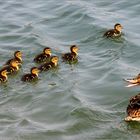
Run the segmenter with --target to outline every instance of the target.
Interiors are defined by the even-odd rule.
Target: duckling
[[[44,62],[49,59],[50,59],[51,55],[51,49],[49,47],[45,47],[47,48],[44,48],[43,53],[37,55],[34,59],[34,60],[36,63],[40,63]]]
[[[18,71],[19,71],[19,65],[20,63],[16,60],[12,60],[10,63],[10,65],[7,65],[2,68],[2,70],[7,70],[8,75],[15,73]]]
[[[79,50],[77,46],[76,45],[72,45],[70,48],[70,51],[72,52],[68,53],[62,54],[62,59],[65,61],[72,62],[76,60],[77,60],[78,56],[78,50]]]
[[[4,83],[7,82],[8,76],[7,78],[7,73],[8,73],[6,69],[4,69],[0,71],[0,83]]]
[[[127,108],[126,113],[127,111],[127,118],[126,116],[125,121],[140,121],[140,92],[138,95],[131,97],[128,105]]]
[[[39,69],[41,71],[46,71],[54,67],[57,67],[59,59],[57,56],[52,56],[50,62],[47,62],[40,66]]]
[[[40,71],[37,67],[33,67],[33,69],[32,67],[30,71],[31,73],[26,74],[22,76],[21,80],[25,82],[29,82],[33,81],[38,80],[38,75]]]
[[[22,52],[20,51],[15,51],[14,56],[15,57],[10,59],[4,64],[6,65],[10,65],[11,61],[14,60],[18,61],[21,65],[22,61]]]
[[[137,75],[137,76],[131,79],[124,79],[125,81],[131,83],[127,86],[125,87],[131,87],[135,86],[140,85],[140,74]]]
[[[111,29],[104,33],[104,36],[108,38],[109,37],[113,37],[111,38],[116,37],[117,37],[121,36],[121,32],[122,28],[123,28],[121,24],[118,23],[114,25],[114,29]]]

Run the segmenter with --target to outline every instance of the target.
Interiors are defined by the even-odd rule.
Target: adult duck
[[[131,97],[128,105],[127,108],[126,113],[127,111],[127,118],[126,116],[125,121],[140,121],[140,92],[138,95]]]

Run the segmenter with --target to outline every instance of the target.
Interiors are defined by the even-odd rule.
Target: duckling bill
[[[36,63],[40,63],[44,62],[49,59],[50,59],[51,55],[51,49],[49,47],[45,47],[47,48],[44,48],[43,53],[37,55],[34,59],[34,60]]]
[[[110,37],[114,38],[112,37],[117,37],[121,36],[121,32],[123,27],[122,26],[122,25],[118,23],[114,25],[114,29],[111,29],[106,32],[105,32],[103,36],[108,38]]]
[[[126,87],[131,87],[135,86],[140,85],[140,74],[137,75],[137,76],[131,79],[124,79],[125,81],[129,83]]]
[[[127,118],[126,116],[125,121],[140,121],[140,92],[138,95],[131,97],[128,105],[127,108],[126,113],[127,111]]]
[[[41,71],[47,71],[51,69],[52,68],[56,67],[58,64],[59,58],[56,56],[52,56],[50,62],[47,62],[40,66],[39,69]]]
[[[31,67],[30,73],[26,74],[22,76],[21,80],[25,82],[29,82],[33,81],[38,80],[38,74],[40,71],[37,67],[33,67],[32,69]]]
[[[62,55],[62,59],[65,61],[72,62],[78,59],[78,50],[79,50],[77,46],[76,45],[72,45],[70,48],[70,50],[71,52],[63,54]]]

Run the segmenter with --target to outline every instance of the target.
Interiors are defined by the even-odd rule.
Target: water
[[[139,123],[126,123],[124,119],[126,115],[126,108],[130,97],[139,93],[139,87],[126,88],[126,83],[121,79],[132,77],[139,73],[139,54],[140,48],[139,44],[140,32],[139,24],[140,20],[140,4],[138,0],[129,1],[125,0],[112,2],[112,0],[66,0],[33,0],[23,0],[19,1],[15,0],[0,1],[0,57],[0,64],[3,65],[6,60],[10,58],[15,50],[21,50],[23,53],[24,64],[21,70],[16,76],[10,77],[8,83],[0,87],[0,139],[3,140],[104,140],[125,140],[140,139],[140,127]],[[53,55],[61,56],[61,53],[69,51],[69,45],[74,44],[79,45],[79,61],[77,65],[70,65],[63,63],[60,58],[59,69],[40,74],[40,79],[37,83],[31,84],[22,83],[20,80],[22,74],[29,72],[30,68],[36,64],[32,61],[35,55],[41,52],[44,47],[51,47],[53,51]],[[102,38],[103,33],[108,29],[113,27],[115,23],[121,23],[124,28],[122,37],[114,40]]]

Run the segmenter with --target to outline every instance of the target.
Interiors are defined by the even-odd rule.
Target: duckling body
[[[11,61],[14,61],[12,60],[17,61],[18,61],[18,63],[22,64],[22,52],[20,51],[16,51],[14,54],[14,58],[9,59],[5,64],[6,65],[10,65]]]
[[[78,47],[76,45],[72,45],[70,48],[70,51],[72,51],[68,53],[62,54],[62,59],[65,61],[72,62],[76,60],[77,60],[78,56]]]
[[[22,76],[21,80],[25,82],[29,82],[33,81],[38,80],[38,76],[39,70],[37,67],[33,67],[32,69],[31,67],[31,73],[26,74]]]
[[[114,29],[111,29],[104,33],[104,37],[108,37],[106,38],[113,37],[111,38],[116,37],[117,37],[121,36],[121,32],[122,28],[121,24],[118,23],[114,25]]]
[[[125,121],[140,121],[140,92],[138,95],[131,97],[129,104],[128,104],[126,112],[127,112],[127,118],[126,116]]]
[[[41,63],[46,61],[46,60],[50,59],[51,55],[51,49],[47,47],[47,49],[46,47],[43,51],[43,53],[37,55],[34,59],[35,62],[37,63]]]
[[[13,59],[10,63],[10,65],[7,65],[2,68],[2,70],[7,70],[8,75],[10,75],[17,72],[18,70],[19,72],[19,62],[14,60]]]
[[[52,68],[56,67],[58,64],[58,60],[59,60],[57,56],[53,56],[50,61],[51,62],[47,62],[40,66],[39,69],[41,71],[47,71],[51,69]]]
[[[126,79],[124,80],[130,84],[126,87],[131,87],[135,86],[140,85],[140,74],[137,75],[137,76],[131,79]]]
[[[7,76],[7,70],[1,70],[0,73],[0,83],[4,83],[7,82],[8,77]]]

